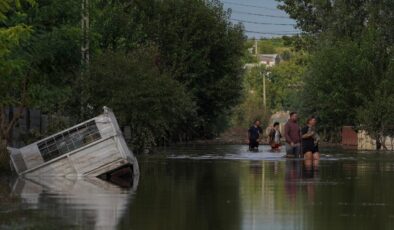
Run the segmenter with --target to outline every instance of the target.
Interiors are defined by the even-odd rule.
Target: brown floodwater
[[[159,149],[160,154],[139,157],[141,176],[131,181],[118,181],[110,183],[98,179],[46,178],[25,179],[8,176],[0,176],[0,229],[139,229],[148,230],[167,229],[171,230],[198,229],[333,229],[394,229],[394,153],[361,152],[337,149],[322,149],[323,154],[319,164],[312,167],[297,159],[285,159],[281,157],[283,153],[270,153],[264,146],[259,153],[246,152],[247,146],[232,145],[224,146],[211,145],[205,146],[181,146]]]

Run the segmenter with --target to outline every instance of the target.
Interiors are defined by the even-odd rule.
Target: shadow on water
[[[0,229],[110,229],[116,229],[120,219],[124,214],[132,194],[136,191],[138,184],[138,176],[131,181],[121,181],[120,185],[114,184],[120,181],[113,181],[109,182],[96,178],[59,178],[55,177],[25,178],[8,178],[2,180],[2,186],[6,186],[10,188],[0,193],[0,197],[4,200],[7,207],[2,206],[0,210]]]

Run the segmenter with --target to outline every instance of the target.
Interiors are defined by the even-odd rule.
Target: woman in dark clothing
[[[318,166],[318,162],[320,158],[320,155],[318,145],[319,137],[315,130],[315,128],[317,121],[315,117],[310,117],[307,121],[307,125],[301,129],[302,141],[302,150],[304,157],[306,166],[311,166],[313,159],[313,164],[316,168]]]
[[[249,151],[258,151],[259,144],[258,140],[260,136],[261,133],[262,135],[262,128],[260,127],[260,123],[261,124],[259,120],[256,120],[253,126],[250,127],[248,131],[249,147]]]

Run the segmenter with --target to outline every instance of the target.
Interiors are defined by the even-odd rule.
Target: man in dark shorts
[[[258,140],[262,132],[262,128],[260,126],[260,121],[258,120],[256,120],[253,126],[250,127],[248,131],[249,147],[249,151],[258,151],[259,144]]]
[[[286,124],[285,127],[286,150],[286,157],[300,157],[301,147],[300,141],[301,143],[301,138],[300,129],[297,123],[298,119],[297,114],[296,112],[291,112],[290,114],[290,118]]]

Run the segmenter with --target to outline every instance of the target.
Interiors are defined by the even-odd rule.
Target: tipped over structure
[[[8,148],[13,166],[18,175],[22,175],[28,177],[43,177],[52,176],[75,177],[89,176],[90,177],[103,177],[108,178],[114,175],[122,175],[118,172],[129,172],[134,176],[139,176],[139,169],[137,160],[133,153],[128,148],[113,112],[108,108],[104,106],[104,113],[98,116],[67,129],[19,149],[13,148]]]

